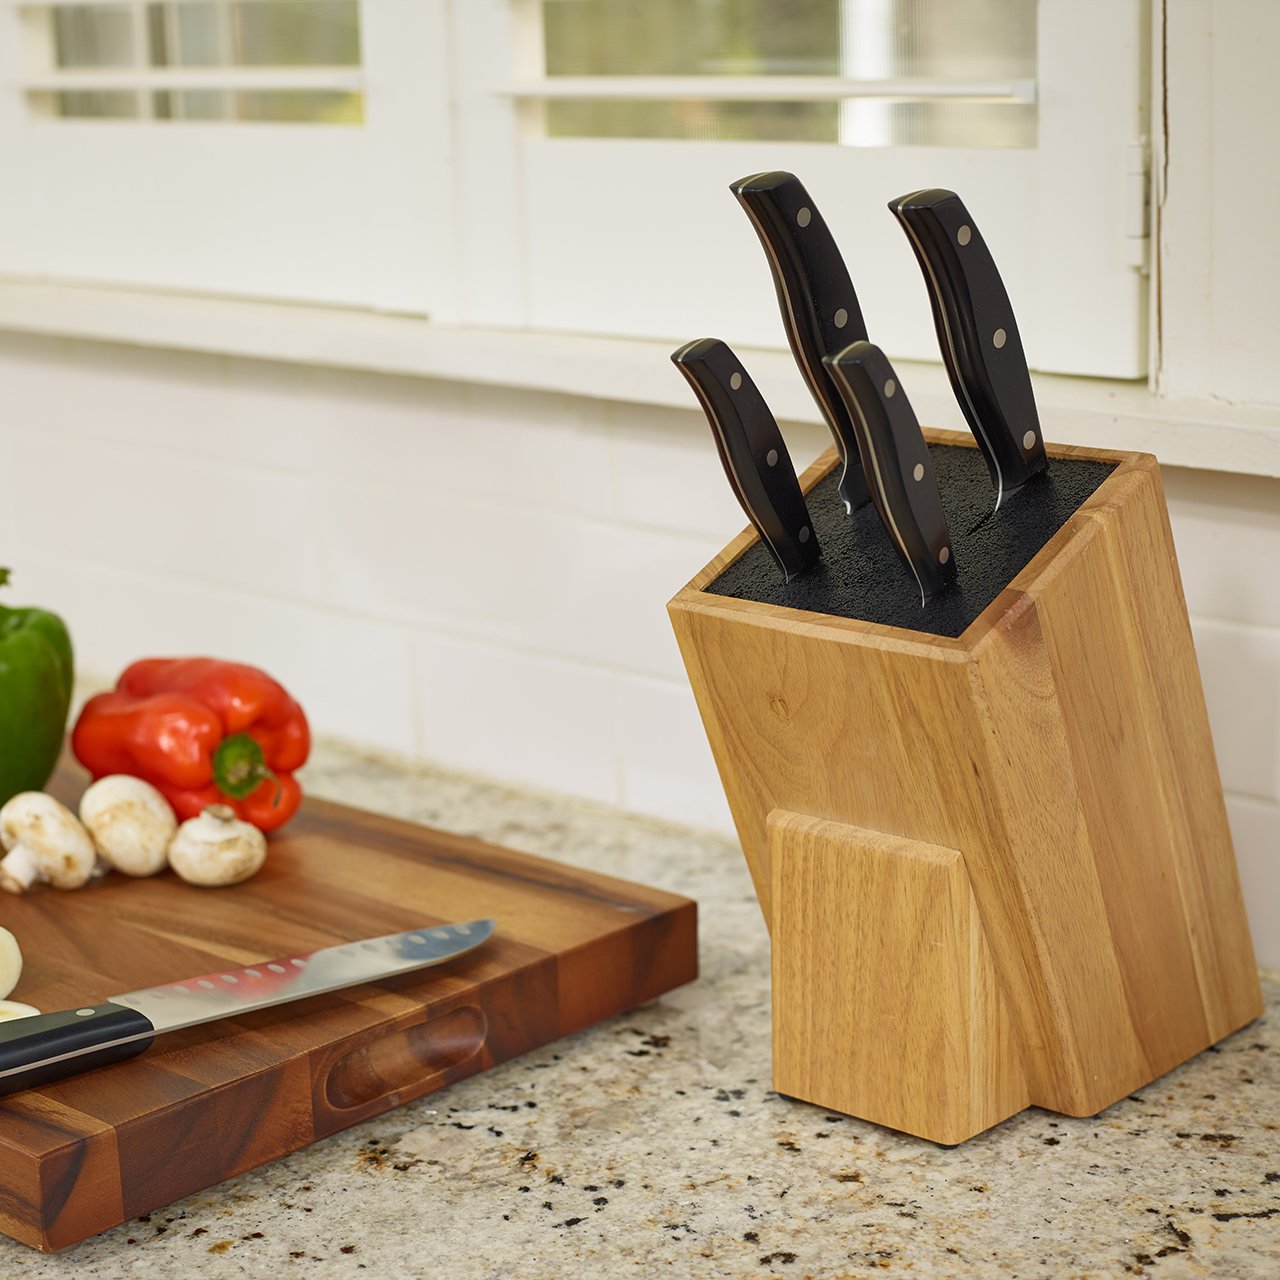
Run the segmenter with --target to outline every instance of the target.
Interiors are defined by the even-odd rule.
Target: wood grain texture
[[[956,640],[712,595],[702,590],[750,540],[742,535],[670,602],[671,617],[766,920],[776,935],[779,894],[792,891],[774,866],[767,819],[775,809],[960,853],[1034,1104],[1075,1115],[1093,1114],[1259,1015],[1261,996],[1158,470],[1152,458],[1055,447],[1048,452],[1116,463],[1116,469],[966,631]],[[835,463],[830,452],[803,476],[808,489]],[[964,438],[931,431],[930,439],[963,444]],[[908,1129],[932,1136],[930,1116]]]
[[[434,923],[493,916],[498,932],[485,946],[444,966],[162,1036],[139,1058],[0,1099],[0,1230],[40,1249],[58,1249],[647,1000],[696,977],[696,906],[686,899],[503,848],[310,799],[277,839],[262,872],[242,886],[197,890],[170,875],[139,881],[113,875],[72,894],[44,888],[0,903],[0,921],[22,940],[27,966],[15,996],[44,1010],[72,1007],[120,992],[285,954]],[[78,784],[63,775],[57,787],[68,800]]]
[[[773,896],[774,1086],[778,1091],[944,1143],[957,1143],[1027,1107],[1030,1097],[1012,1028],[960,852],[777,810],[768,818],[768,840],[775,883]]]

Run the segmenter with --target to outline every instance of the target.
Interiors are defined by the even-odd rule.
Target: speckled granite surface
[[[306,773],[313,792],[651,883],[695,897],[701,905],[703,979],[658,1001],[51,1257],[0,1239],[0,1277],[356,1275],[531,1280],[618,1276],[835,1277],[909,1273],[920,1277],[1280,1276],[1280,1039],[1274,1031],[1280,983],[1268,979],[1266,1017],[1094,1120],[1078,1121],[1030,1110],[955,1150],[943,1149],[775,1096],[769,1089],[768,943],[740,853],[731,842],[571,802],[367,759],[331,747],[321,749]]]

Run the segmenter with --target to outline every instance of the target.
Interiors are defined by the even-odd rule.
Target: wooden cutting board
[[[170,873],[142,881],[113,875],[72,893],[39,886],[23,898],[0,895],[0,922],[20,939],[27,967],[13,997],[47,1011],[94,1003],[116,993],[345,941],[444,922],[493,916],[498,932],[485,946],[442,967],[165,1035],[139,1058],[0,1099],[0,1230],[39,1249],[57,1250],[636,1005],[697,977],[696,904],[687,899],[492,845],[312,799],[273,843],[265,869],[244,885],[210,890],[185,885]],[[79,787],[67,776],[54,789],[69,800]]]

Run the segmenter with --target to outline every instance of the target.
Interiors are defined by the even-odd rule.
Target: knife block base
[[[901,1130],[923,1132],[937,1142],[955,1144],[1025,1108],[1031,1100],[1013,1027],[964,862],[959,852],[775,809],[768,819],[768,845],[773,874],[774,1087],[777,1091]]]
[[[705,590],[756,538],[748,529],[671,602],[670,614],[773,942],[775,1086],[779,1091],[950,1145],[1031,1104],[1078,1117],[1097,1113],[1257,1017],[1263,1005],[1156,461],[1150,457],[1050,448],[1050,454],[1112,463],[1115,469],[960,636],[948,637],[714,594]],[[835,465],[829,452],[802,479],[809,490]],[[962,443],[954,433],[927,433],[934,442]]]

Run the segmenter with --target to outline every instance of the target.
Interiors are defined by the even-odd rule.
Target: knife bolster
[[[745,532],[671,601],[669,612],[774,947],[774,1044],[777,1089],[945,1143],[957,1142],[1027,1104],[1074,1116],[1093,1116],[1258,1017],[1263,1003],[1158,467],[1153,457],[1057,446],[1049,456],[1110,464],[1111,471],[965,628],[952,636],[714,593],[710,586],[754,543]],[[801,479],[806,494],[836,465],[828,452]],[[928,432],[933,443],[962,444],[956,433]]]

